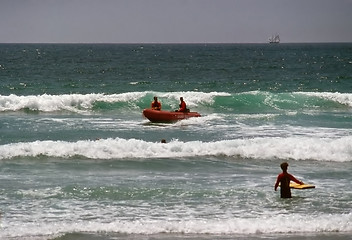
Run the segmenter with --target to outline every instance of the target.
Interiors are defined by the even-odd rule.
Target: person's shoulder
[[[283,172],[279,174],[278,173],[278,177],[282,178],[283,177],[287,176],[288,173]]]

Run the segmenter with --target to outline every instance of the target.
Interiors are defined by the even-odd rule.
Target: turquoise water
[[[352,44],[249,44],[173,45],[21,44],[0,44],[0,185],[1,239],[280,239],[284,236],[290,239],[298,239],[304,236],[308,239],[348,239],[352,231],[351,199],[352,121]],[[160,99],[164,110],[177,110],[179,97],[183,96],[190,110],[199,112],[202,116],[170,124],[152,124],[142,116],[143,109],[148,108],[155,94]],[[289,161],[289,171],[302,181],[316,185],[316,189],[292,190],[294,198],[282,200],[273,188],[281,161]],[[159,143],[166,138],[167,144]]]

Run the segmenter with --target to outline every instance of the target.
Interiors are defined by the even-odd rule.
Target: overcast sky
[[[352,42],[352,0],[0,0],[0,42],[5,43],[137,43],[261,43],[266,42],[271,34],[279,33],[282,42]]]

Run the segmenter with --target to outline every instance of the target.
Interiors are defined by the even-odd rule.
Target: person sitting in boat
[[[154,96],[154,100],[151,104],[151,108],[154,110],[161,110],[161,105],[160,100],[159,102],[156,96]]]
[[[187,109],[185,101],[184,102],[183,97],[180,97],[180,100],[179,109],[175,111],[180,112],[189,112],[189,109]]]

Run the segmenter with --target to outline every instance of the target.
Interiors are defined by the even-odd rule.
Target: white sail
[[[280,43],[280,38],[278,34],[274,35],[272,35],[269,39],[269,43]]]

